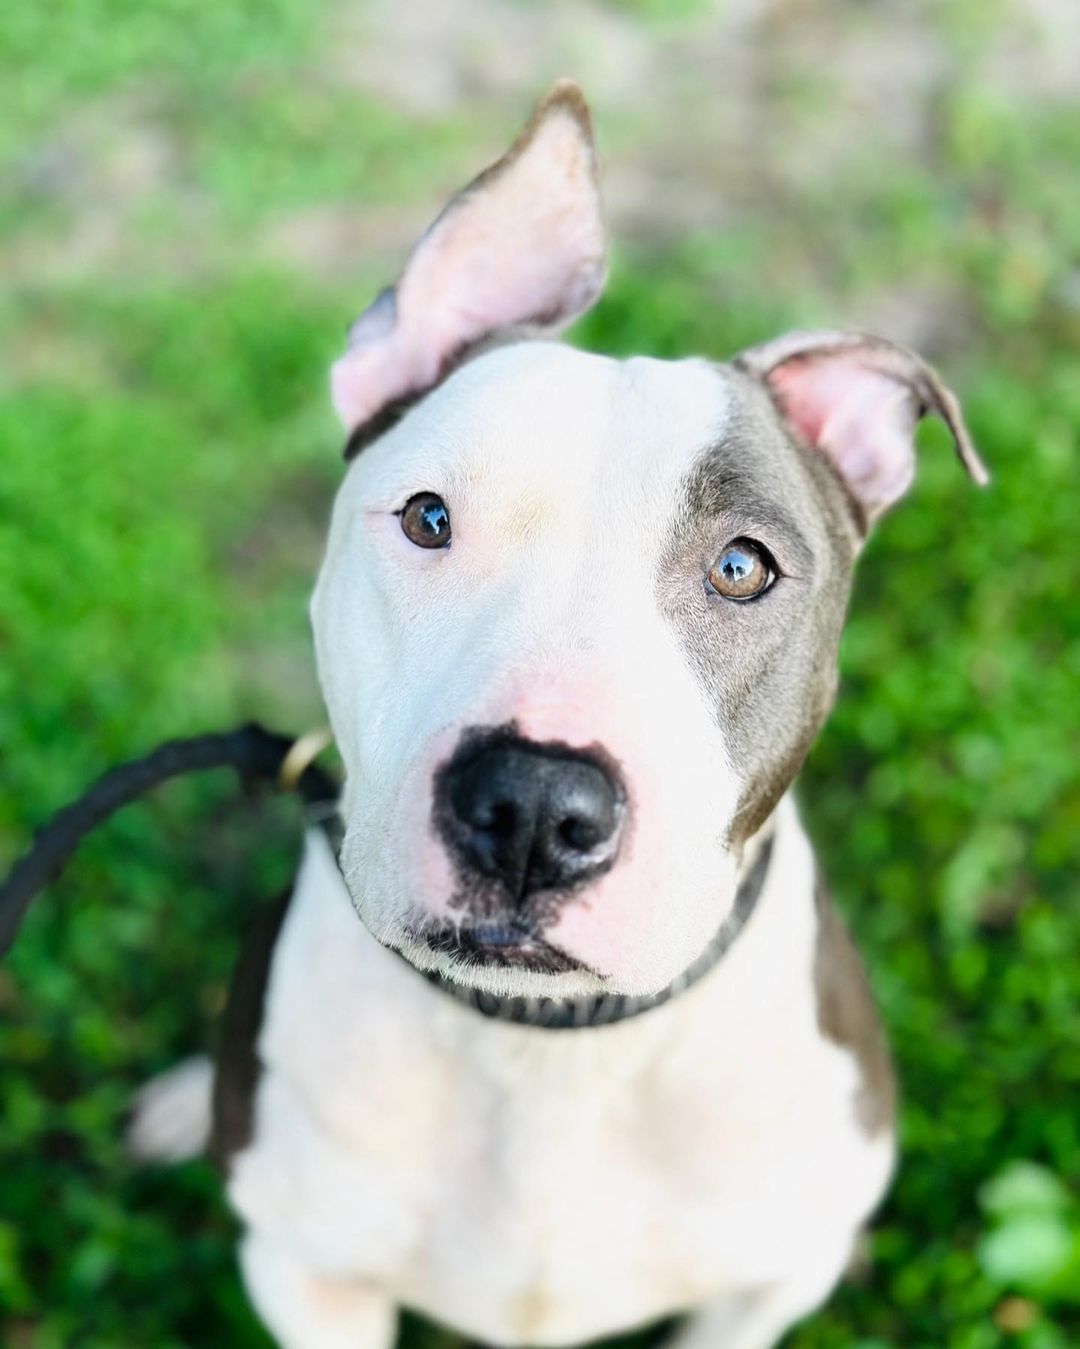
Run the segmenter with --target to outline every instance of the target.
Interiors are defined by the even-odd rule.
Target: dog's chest
[[[705,1007],[707,989],[620,1026],[595,1032],[534,1030],[491,1024],[444,998],[367,938],[348,905],[308,893],[291,916],[275,966],[262,1050],[267,1067],[258,1093],[254,1142],[234,1167],[231,1196],[247,1221],[289,1243],[307,1266],[333,1276],[375,1278],[406,1303],[492,1342],[582,1339],[696,1303],[724,1288],[769,1281],[799,1261],[805,1243],[846,1239],[881,1187],[888,1168],[888,1145],[869,1143],[855,1122],[853,1061],[818,1036],[812,1015],[797,1006],[807,990],[748,1005],[736,966],[728,983],[730,1004]]]

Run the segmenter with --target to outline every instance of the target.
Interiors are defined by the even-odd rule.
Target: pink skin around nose
[[[401,838],[407,841],[406,869],[413,873],[417,903],[433,921],[451,922],[462,916],[452,905],[457,880],[445,846],[430,823],[435,777],[442,766],[453,756],[463,734],[470,730],[514,725],[521,736],[541,742],[554,741],[580,748],[602,743],[597,734],[597,705],[600,701],[600,685],[562,684],[552,681],[527,686],[510,695],[504,695],[471,712],[460,725],[440,733],[431,743],[419,776],[425,788],[417,792],[406,789],[396,814]],[[413,849],[411,841],[419,838],[425,841],[418,851]]]
[[[613,737],[612,714],[613,691],[610,682],[578,676],[570,679],[560,678],[533,679],[520,683],[511,692],[506,720],[513,722],[523,737],[541,742],[556,741],[576,748],[599,747],[617,758]]]
[[[678,820],[669,815],[676,808],[670,795],[660,791],[664,766],[656,757],[664,737],[658,735],[655,710],[647,704],[648,689],[635,699],[634,694],[640,687],[612,677],[534,680],[516,688],[511,714],[522,735],[539,740],[559,741],[577,748],[598,747],[620,766],[631,809],[615,867],[564,903],[546,939],[600,974],[653,983],[659,953],[672,945],[672,916],[662,899],[671,880],[667,841],[677,835]],[[687,931],[687,944],[694,945],[698,940]],[[676,967],[661,982],[679,972]]]
[[[400,835],[406,845],[405,873],[412,872],[415,880],[414,892],[417,907],[430,920],[439,925],[454,922],[456,916],[451,904],[455,888],[455,878],[446,849],[438,838],[431,824],[434,774],[452,754],[461,734],[460,727],[435,736],[418,780],[425,784],[426,790],[408,790],[408,782],[397,812]],[[423,839],[422,845],[417,849],[414,842]]]
[[[620,766],[633,814],[626,823],[617,866],[568,901],[547,937],[601,974],[632,969],[640,962],[642,946],[662,937],[663,917],[656,902],[665,863],[661,848],[664,832],[658,797],[652,785],[659,775],[652,767],[644,733],[650,724],[645,707],[626,707],[613,680],[579,678],[541,679],[531,676],[468,715],[461,725],[440,735],[432,745],[421,773],[427,790],[409,794],[402,820],[405,838],[423,837],[425,842],[408,864],[416,878],[419,901],[434,920],[460,918],[451,905],[456,881],[444,846],[430,826],[430,809],[435,774],[453,753],[465,729],[514,725],[521,736],[540,742],[558,742],[576,748],[599,748]],[[418,798],[426,815],[417,833],[409,832]]]

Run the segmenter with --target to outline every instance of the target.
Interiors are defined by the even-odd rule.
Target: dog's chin
[[[602,976],[557,947],[508,925],[477,923],[473,925],[407,928],[383,943],[394,948],[414,968],[465,988],[502,997],[566,999],[597,995],[609,991],[608,983]]]

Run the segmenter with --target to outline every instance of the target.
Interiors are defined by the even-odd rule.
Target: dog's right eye
[[[750,539],[739,538],[729,543],[707,574],[706,585],[710,592],[732,601],[741,602],[754,599],[763,594],[773,585],[777,577],[777,569],[770,554],[764,546]]]
[[[425,548],[443,548],[449,546],[452,536],[449,512],[444,500],[434,493],[424,492],[413,495],[400,513],[402,529],[407,538],[417,546]]]

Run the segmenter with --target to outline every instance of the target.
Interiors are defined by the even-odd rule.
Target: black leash
[[[312,761],[329,740],[316,734],[293,739],[252,723],[233,731],[168,741],[147,755],[110,770],[36,832],[33,843],[0,886],[0,959],[9,951],[33,897],[58,876],[86,836],[118,810],[166,780],[190,773],[229,767],[236,770],[243,781],[263,780],[299,794],[310,821],[322,824],[336,858],[340,842],[340,823],[336,808],[339,789],[333,779]],[[671,1000],[708,974],[730,947],[754,912],[768,873],[772,849],[772,836],[765,839],[738,889],[732,910],[697,960],[669,986],[652,996],[601,995],[574,999],[531,997],[498,997],[452,981],[433,971],[424,976],[443,992],[489,1018],[553,1030],[603,1026],[626,1020]]]
[[[331,777],[313,763],[304,765],[293,783],[280,782],[292,748],[300,742],[251,723],[233,731],[165,742],[149,754],[108,771],[75,801],[63,809],[35,833],[33,843],[0,886],[0,959],[9,951],[33,897],[59,875],[84,837],[118,810],[166,780],[190,773],[228,767],[235,769],[244,781],[264,780],[294,787],[307,807],[325,806],[332,811],[339,791]]]

